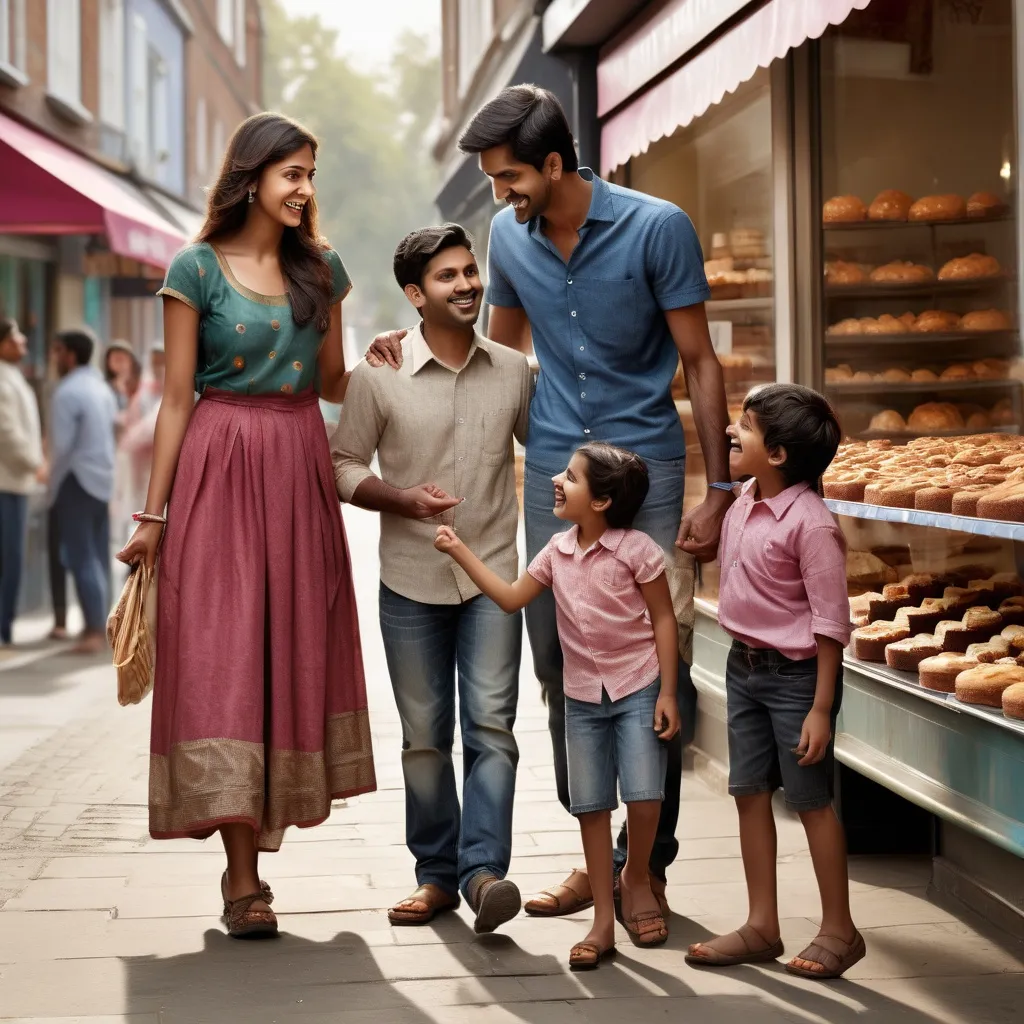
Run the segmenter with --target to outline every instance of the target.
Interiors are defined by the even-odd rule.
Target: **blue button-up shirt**
[[[90,367],[79,367],[63,377],[53,393],[49,435],[51,467],[48,498],[51,505],[55,502],[60,486],[69,474],[73,474],[83,489],[99,501],[110,502],[114,491],[116,402],[112,391],[97,371]]]
[[[540,217],[519,225],[510,207],[495,215],[490,232],[486,301],[496,306],[525,308],[541,373],[531,408],[527,460],[552,472],[565,467],[575,447],[590,440],[604,440],[660,461],[684,456],[683,430],[671,395],[671,382],[678,365],[678,354],[663,311],[704,302],[710,297],[699,240],[688,216],[674,204],[603,181],[586,167],[578,173],[593,184],[590,210],[568,264],[543,232]]]

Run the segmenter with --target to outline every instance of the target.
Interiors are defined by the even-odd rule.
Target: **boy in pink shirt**
[[[842,692],[842,652],[850,637],[844,536],[817,491],[818,481],[836,455],[841,433],[834,411],[820,394],[799,385],[769,384],[748,393],[739,423],[728,428],[732,479],[748,479],[726,517],[720,543],[719,623],[734,638],[726,678],[730,766],[729,789],[736,801],[749,904],[748,921],[734,932],[691,946],[686,958],[692,965],[725,966],[773,960],[783,955],[777,902],[776,869],[777,842],[772,807],[772,792],[781,785],[789,807],[798,813],[805,828],[822,904],[822,924],[816,940],[786,965],[789,972],[816,979],[838,977],[865,955],[864,941],[851,919],[844,832],[832,808],[833,736]]]

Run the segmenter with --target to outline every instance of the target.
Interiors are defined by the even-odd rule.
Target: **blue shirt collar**
[[[585,167],[580,167],[578,172],[580,177],[592,184],[592,195],[587,217],[581,228],[593,223],[602,222],[614,222],[616,218],[613,201],[608,183],[595,174],[591,168]],[[530,220],[529,231],[532,237],[542,239],[542,216],[536,216]]]

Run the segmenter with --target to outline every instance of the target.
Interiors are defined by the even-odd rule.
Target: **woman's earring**
[[[253,204],[255,197],[255,189],[250,189],[248,193],[248,203]]]

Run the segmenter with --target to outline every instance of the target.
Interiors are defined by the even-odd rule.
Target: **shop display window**
[[[691,217],[701,242],[712,299],[706,304],[712,339],[723,367],[731,419],[737,419],[744,395],[754,384],[775,380],[774,287],[772,252],[773,198],[771,100],[768,70],[760,69],[754,77],[696,121],[654,144],[613,176],[617,182],[677,204]],[[685,507],[692,508],[703,499],[706,489],[705,466],[681,368],[673,383],[673,394],[687,437]],[[705,566],[700,595],[713,600],[717,595],[717,566]]]
[[[1003,706],[1009,685],[1024,682],[1024,584],[1020,577],[1024,531],[1024,408],[1021,391],[1017,171],[1013,0],[922,5],[897,0],[869,5],[823,38],[820,49],[824,387],[837,408],[847,439],[823,483],[825,496],[839,516],[849,546],[848,581],[856,631],[848,656],[861,670],[973,713],[993,717],[1024,732],[1024,691]]]

